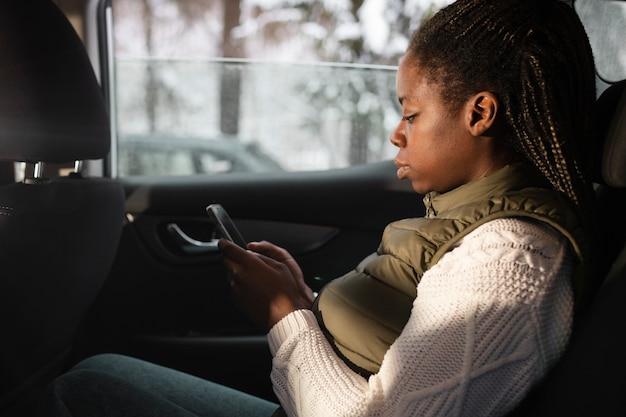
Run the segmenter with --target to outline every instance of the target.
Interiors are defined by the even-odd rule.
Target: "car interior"
[[[230,301],[226,273],[215,245],[216,233],[205,212],[211,203],[223,204],[247,240],[268,240],[288,249],[300,264],[309,285],[316,291],[329,281],[350,269],[377,247],[383,227],[393,220],[424,215],[420,196],[395,179],[395,167],[390,160],[328,171],[243,173],[209,176],[142,176],[117,178],[105,169],[112,138],[106,81],[99,80],[83,42],[61,9],[50,0],[0,2],[0,234],[0,323],[4,331],[0,341],[0,416],[25,416],[49,383],[81,359],[102,352],[120,353],[148,360],[275,400],[269,379],[271,358],[264,334],[248,321]],[[596,189],[599,217],[600,259],[593,272],[597,288],[588,306],[578,314],[570,344],[560,362],[510,416],[620,416],[626,414],[626,398],[620,379],[626,372],[626,361],[619,342],[626,328],[626,220],[626,80],[611,82],[598,99],[598,148],[589,151],[597,166]],[[105,160],[104,176],[84,173],[82,161]],[[51,173],[57,165],[72,167],[60,176]],[[102,58],[100,74],[106,74],[107,61]],[[109,2],[103,1],[100,12],[105,14]]]

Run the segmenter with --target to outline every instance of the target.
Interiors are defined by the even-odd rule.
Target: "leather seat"
[[[34,177],[0,186],[0,415],[26,415],[22,405],[31,403],[47,383],[66,369],[80,323],[106,278],[115,255],[124,218],[124,194],[120,183],[104,178],[88,178],[78,173],[51,179],[45,178],[44,163],[62,163],[107,157],[110,145],[109,119],[102,93],[81,40],[63,14],[51,0],[2,0],[0,4],[0,160],[34,164]]]

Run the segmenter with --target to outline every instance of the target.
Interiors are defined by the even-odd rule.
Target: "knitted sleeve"
[[[334,353],[321,331],[311,311],[305,310],[296,311],[277,323],[268,336],[273,359],[272,379],[275,392],[289,416],[502,416],[518,403],[531,386],[541,378],[563,351],[569,337],[573,314],[573,298],[570,280],[574,263],[565,239],[552,229],[527,220],[498,219],[481,226],[467,236],[424,275],[418,287],[410,318],[402,333],[386,353],[379,373],[366,380],[351,371]]]

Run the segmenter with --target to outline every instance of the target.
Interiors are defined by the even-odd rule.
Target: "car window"
[[[396,153],[387,138],[400,117],[395,94],[395,72],[397,63],[407,46],[409,34],[426,18],[452,0],[417,0],[402,2],[350,1],[228,0],[207,2],[203,0],[113,0],[114,74],[113,95],[115,145],[112,157],[113,175],[179,175],[236,172],[327,170],[389,159]]]
[[[626,79],[626,1],[620,0],[575,0],[574,6],[584,25],[590,40],[599,77],[607,83],[612,83]],[[622,28],[622,30],[615,30],[615,28]]]

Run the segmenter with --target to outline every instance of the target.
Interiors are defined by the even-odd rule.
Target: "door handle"
[[[213,239],[209,241],[201,241],[193,238],[188,235],[175,223],[169,223],[166,227],[167,230],[180,250],[187,254],[193,255],[202,254],[215,254],[219,252],[218,239]]]

